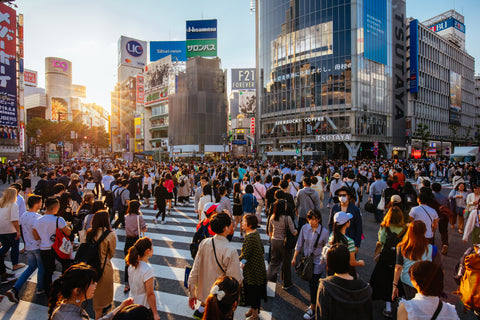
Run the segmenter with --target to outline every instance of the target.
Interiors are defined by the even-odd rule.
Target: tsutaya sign
[[[294,119],[280,120],[275,122],[275,126],[282,125],[297,123],[300,123],[302,120],[301,118],[296,118]],[[303,123],[304,122],[309,122],[320,121],[324,121],[324,117],[307,117],[303,119]]]
[[[350,141],[352,138],[351,134],[334,134],[330,135],[320,135],[316,136],[316,140],[322,142],[329,142],[346,141]]]

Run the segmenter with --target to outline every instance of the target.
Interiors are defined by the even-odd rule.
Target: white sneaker
[[[154,218],[154,223],[156,226],[157,222],[157,218]]]
[[[313,319],[315,318],[315,314],[313,310],[309,308],[307,308],[306,312],[303,316],[303,319],[308,320]]]
[[[167,223],[163,220],[162,219],[161,224],[164,224]]]

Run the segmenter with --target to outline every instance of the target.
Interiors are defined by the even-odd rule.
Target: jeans
[[[28,267],[21,275],[17,280],[14,286],[18,293],[24,284],[35,270],[38,268],[37,281],[37,291],[44,290],[44,269],[39,249],[36,250],[29,250],[26,252],[27,256]]]
[[[0,249],[0,255],[4,255],[11,247],[11,251],[10,253],[12,265],[14,265],[18,264],[19,258],[19,239],[15,240],[16,236],[16,233],[11,233],[9,234],[0,234],[0,242],[2,243],[2,247]]]

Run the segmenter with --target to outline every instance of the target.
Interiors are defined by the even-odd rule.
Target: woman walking
[[[451,208],[454,213],[454,215],[450,221],[452,229],[454,229],[457,222],[457,215],[458,217],[458,231],[461,235],[463,233],[464,225],[464,212],[467,205],[467,193],[465,189],[465,183],[460,181],[450,193],[449,197],[451,204]]]
[[[233,214],[235,221],[234,227],[233,230],[235,231],[237,227],[238,224],[240,224],[240,238],[243,239],[243,230],[241,225],[242,221],[243,210],[242,205],[242,196],[241,187],[239,182],[234,183],[233,192]]]
[[[149,199],[152,193],[152,179],[148,171],[144,171],[144,175],[142,181],[142,198],[144,199],[146,206],[146,208],[150,207],[150,201]]]
[[[173,191],[175,187],[170,173],[167,173],[165,177],[165,181],[164,185],[167,190],[166,206],[168,206],[168,214],[170,214],[172,207],[173,192]]]
[[[129,250],[135,243],[140,237],[142,232],[143,233],[147,231],[146,223],[143,216],[140,211],[140,202],[136,200],[131,200],[128,205],[127,214],[125,217],[125,227],[126,239],[124,249],[124,253],[126,257]],[[130,289],[128,278],[128,264],[125,264],[125,271],[124,278],[125,284],[124,293],[127,293]]]
[[[266,299],[266,272],[264,258],[264,248],[257,230],[258,226],[258,220],[256,216],[252,214],[248,214],[243,217],[242,226],[246,233],[245,240],[242,246],[241,254],[239,258],[241,263],[243,266],[243,282],[246,304],[250,306],[249,310],[245,315],[248,320],[255,320],[259,319],[261,299]]]
[[[168,199],[169,195],[167,190],[164,185],[166,180],[164,179],[166,178],[161,178],[159,184],[155,189],[155,202],[157,206],[158,211],[154,219],[154,223],[157,224],[158,218],[160,214],[162,217],[161,224],[165,224],[166,203]]]

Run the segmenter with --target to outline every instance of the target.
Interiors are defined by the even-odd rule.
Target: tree
[[[452,134],[451,138],[452,142],[452,150],[455,146],[455,141],[457,136],[457,132],[459,128],[459,126],[454,124],[450,124],[449,127],[450,131],[451,129]]]
[[[416,130],[416,136],[421,138],[421,145],[422,157],[426,157],[425,148],[429,147],[428,146],[428,142],[427,142],[430,138],[431,132],[430,134],[429,127],[427,124],[419,123],[418,124]]]

